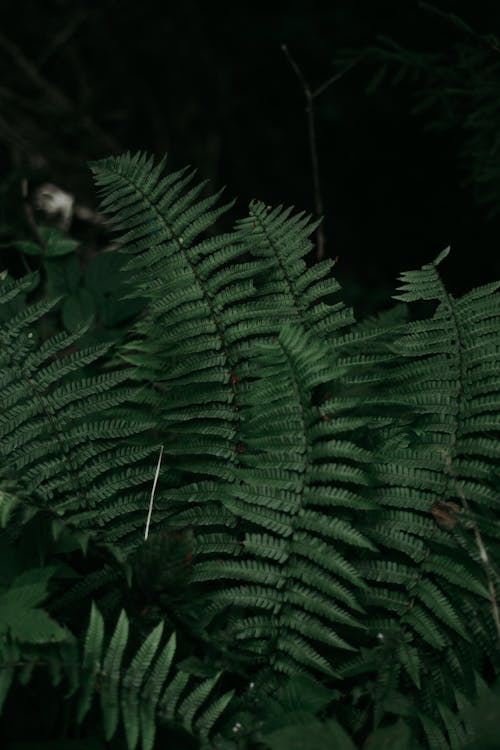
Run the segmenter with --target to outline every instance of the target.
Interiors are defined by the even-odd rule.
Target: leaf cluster
[[[330,259],[308,266],[314,224],[303,214],[254,202],[231,232],[215,233],[212,229],[227,208],[186,170],[171,173],[142,153],[113,157],[91,165],[103,206],[117,234],[114,249],[96,257],[83,271],[84,285],[61,293],[35,273],[17,278],[4,273],[1,280],[0,419],[0,559],[4,573],[0,590],[0,730],[8,743],[62,741],[66,747],[153,748],[165,743],[225,749],[302,747],[467,749],[479,737],[473,707],[499,675],[498,561],[500,282],[484,285],[457,299],[448,292],[440,272],[448,250],[420,269],[402,273],[396,307],[373,319],[358,321],[343,301]],[[91,328],[83,290],[109,291],[108,304],[132,320],[126,331],[103,342],[87,337]],[[35,700],[41,711],[35,737],[27,734],[22,715]],[[60,330],[46,332],[42,321],[52,314]],[[407,310],[421,304],[429,313],[416,320]],[[42,261],[61,262],[72,254]]]

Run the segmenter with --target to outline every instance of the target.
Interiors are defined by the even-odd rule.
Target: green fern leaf
[[[139,707],[140,717],[141,742],[142,750],[153,750],[156,727],[155,711],[158,704],[160,693],[164,685],[173,660],[176,646],[176,638],[174,632],[158,656],[149,676],[141,693],[141,699]]]
[[[119,705],[120,669],[124,651],[127,644],[129,629],[129,623],[126,613],[122,610],[110,643],[103,661],[101,676],[100,699],[105,737],[108,742],[115,734],[119,719]]]
[[[142,644],[132,661],[123,679],[121,689],[121,703],[123,722],[128,750],[135,750],[140,735],[139,700],[139,695],[145,676],[158,648],[163,632],[163,622],[160,622]]]
[[[96,680],[101,668],[101,658],[104,635],[104,622],[102,616],[93,602],[92,606],[89,624],[85,638],[82,663],[82,676],[79,696],[76,713],[76,719],[78,724],[82,723],[90,708],[94,693]]]

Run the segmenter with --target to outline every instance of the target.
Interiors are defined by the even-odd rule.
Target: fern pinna
[[[499,284],[486,286],[456,300],[446,290],[437,269],[446,252],[433,263],[403,275],[400,303],[422,302],[434,308],[428,318],[411,322],[403,305],[370,320],[358,322],[341,300],[331,260],[307,267],[314,225],[304,215],[254,202],[232,231],[218,234],[212,229],[226,209],[184,170],[163,176],[164,166],[141,154],[127,154],[92,164],[103,207],[119,234],[117,251],[124,255],[129,299],[140,298],[144,304],[124,342],[81,348],[84,329],[39,341],[35,324],[58,300],[40,300],[12,313],[9,302],[31,290],[34,279],[2,279],[1,426],[2,521],[5,549],[18,560],[0,595],[0,628],[4,634],[0,695],[8,709],[16,684],[28,684],[40,665],[48,666],[55,684],[66,681],[81,732],[100,719],[93,707],[99,694],[103,742],[122,732],[129,748],[154,748],[156,725],[180,726],[202,743],[230,748],[235,730],[241,747],[252,747],[275,728],[294,680],[321,696],[322,718],[337,716],[358,742],[396,715],[421,747],[464,749],[471,729],[463,711],[499,668],[496,599],[498,548],[498,352]],[[150,489],[160,445],[165,456],[154,497],[150,539],[143,541]],[[48,533],[38,565],[19,553],[36,528]],[[119,619],[102,657],[105,628],[101,613]],[[31,618],[36,637],[29,639],[13,613]],[[163,631],[177,629],[181,655],[174,655],[174,634],[162,647]],[[69,549],[71,574],[65,583],[60,559]],[[26,599],[30,575],[44,583]],[[342,731],[330,717],[326,733]],[[89,549],[89,564],[74,552]],[[83,612],[91,623],[81,630]]]

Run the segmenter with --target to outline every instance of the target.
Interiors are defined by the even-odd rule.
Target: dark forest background
[[[500,51],[492,35],[500,35],[500,2],[436,0],[433,10],[413,0],[333,0],[329,2],[170,2],[111,0],[0,0],[0,234],[2,267],[14,263],[8,241],[29,232],[22,209],[21,184],[27,178],[30,191],[46,180],[73,194],[77,203],[96,209],[97,202],[87,161],[125,150],[146,150],[159,158],[168,152],[170,170],[192,163],[215,190],[225,184],[227,196],[239,198],[227,221],[243,216],[250,198],[314,212],[314,196],[303,91],[280,46],[285,43],[313,88],[349,68],[315,100],[318,157],[325,219],[326,255],[338,258],[338,276],[350,300],[363,314],[383,307],[395,286],[397,273],[432,260],[448,244],[453,248],[445,269],[450,289],[457,293],[500,276],[498,245],[500,219],[495,207],[500,198],[500,119],[495,119],[500,91]],[[406,67],[393,59],[385,70],[380,34],[415,54]],[[70,233],[90,243],[101,243],[103,230],[74,220]],[[465,25],[438,13],[457,15]]]

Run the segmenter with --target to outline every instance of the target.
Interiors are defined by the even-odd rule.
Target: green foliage
[[[79,243],[65,236],[63,230],[53,227],[45,227],[41,226],[37,229],[40,240],[40,245],[34,242],[24,241],[17,241],[13,243],[15,248],[23,253],[30,255],[41,256],[48,258],[53,258],[72,254],[78,246]]]
[[[300,726],[290,726],[274,732],[266,738],[266,743],[270,750],[298,750],[306,746],[312,750],[322,750],[328,746],[338,748],[338,750],[356,750],[355,746],[345,731],[333,718],[324,723],[314,720]]]
[[[81,270],[71,254],[45,259],[43,285],[38,274],[1,278],[0,429],[0,563],[4,574],[0,591],[0,730],[11,744],[62,740],[69,747],[173,747],[258,748],[465,749],[479,737],[472,707],[500,672],[495,606],[500,550],[498,526],[500,283],[488,284],[455,300],[439,274],[447,250],[419,270],[403,273],[395,308],[371,320],[358,322],[342,301],[330,260],[307,267],[313,225],[306,216],[254,202],[232,232],[214,234],[213,225],[226,210],[184,171],[167,174],[144,155],[125,155],[92,164],[103,207],[120,233],[115,249],[96,256]],[[129,330],[102,344],[88,338],[96,319],[113,327],[135,315]],[[44,717],[34,737],[27,735],[21,718],[36,693]],[[45,336],[44,319],[56,310],[59,329]],[[415,304],[428,312],[418,321],[406,308]]]
[[[48,596],[47,586],[50,578],[56,571],[46,568],[33,568],[16,576],[10,581],[10,585],[0,593],[0,638],[8,638],[15,642],[44,643],[65,640],[69,634],[54,621],[40,606]]]

